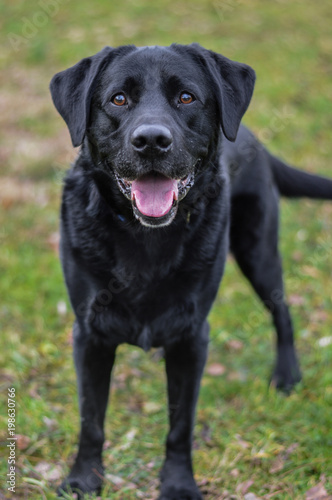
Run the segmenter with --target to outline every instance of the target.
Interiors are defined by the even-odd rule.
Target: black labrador
[[[162,469],[160,500],[196,500],[202,498],[193,477],[191,449],[195,409],[202,374],[207,355],[209,329],[207,319],[221,280],[228,251],[232,251],[241,269],[271,313],[277,333],[277,357],[272,380],[278,388],[288,391],[301,379],[294,346],[291,318],[284,299],[281,262],[278,251],[278,195],[332,199],[332,181],[291,168],[270,154],[240,122],[249,104],[254,89],[255,73],[250,67],[193,44],[189,46],[147,47],[124,46],[117,48],[108,47],[53,77],[50,88],[55,106],[68,126],[74,146],[82,146],[77,160],[65,179],[61,217],[61,257],[65,278],[76,319],[74,326],[74,355],[78,381],[81,421],[79,449],[75,463],[59,491],[97,492],[101,490],[103,472],[102,459],[104,417],[108,399],[111,373],[117,346],[124,342],[147,349],[163,346],[167,373],[170,428],[166,445],[166,458]]]

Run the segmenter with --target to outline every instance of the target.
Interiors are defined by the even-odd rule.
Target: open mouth
[[[180,179],[171,179],[159,173],[156,172],[144,175],[133,181],[129,181],[120,177],[115,173],[116,180],[120,190],[132,203],[134,216],[145,226],[154,227],[168,226],[173,220],[177,212],[178,203],[185,197],[194,182],[194,175],[190,174]]]

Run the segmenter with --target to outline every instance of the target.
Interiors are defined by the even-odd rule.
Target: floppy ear
[[[235,141],[241,120],[249,105],[253,93],[256,76],[254,70],[248,65],[236,62],[216,53],[209,51],[210,55],[210,68],[214,76],[214,79],[217,85],[218,102],[222,129],[224,134],[229,141]]]
[[[250,66],[233,61],[221,55],[206,49],[195,43],[191,45],[199,59],[199,63],[209,71],[212,77],[212,80],[218,100],[218,108],[222,129],[224,134],[229,141],[235,141],[241,120],[250,102],[254,88],[255,78],[255,72]]]
[[[72,67],[56,74],[51,81],[50,86],[50,90],[54,104],[56,108],[66,123],[70,132],[72,142],[74,147],[81,145],[84,138],[89,117],[91,97],[95,86],[96,78],[104,66],[109,62],[111,53],[114,50],[110,47],[106,47],[93,56],[83,59],[78,63]]]

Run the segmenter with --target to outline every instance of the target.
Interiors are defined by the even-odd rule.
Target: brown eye
[[[189,93],[185,92],[184,92],[180,95],[180,99],[179,99],[182,104],[188,104],[192,103],[195,99],[193,95]]]
[[[116,95],[112,97],[111,102],[116,105],[118,106],[122,106],[126,104],[127,104],[127,102],[126,97],[122,94],[116,94]]]

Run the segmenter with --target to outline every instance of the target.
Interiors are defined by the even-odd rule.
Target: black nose
[[[136,151],[143,154],[152,153],[164,153],[170,150],[173,140],[172,134],[168,128],[162,125],[141,125],[135,129],[133,133],[131,138],[131,142],[133,146]]]

